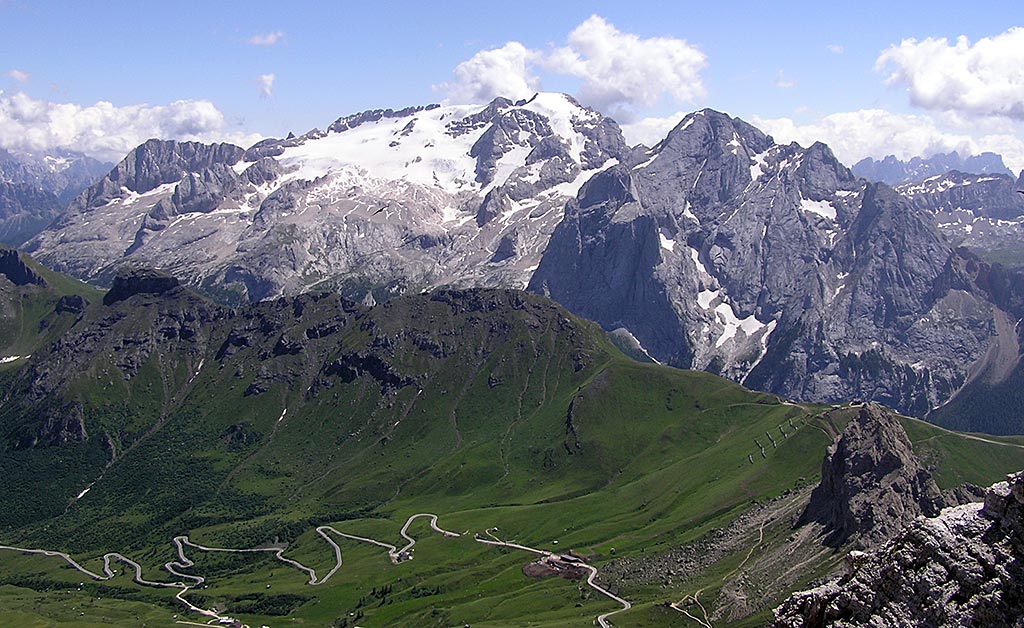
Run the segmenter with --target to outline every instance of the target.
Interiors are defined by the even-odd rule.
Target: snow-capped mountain
[[[525,286],[568,199],[595,173],[630,158],[618,125],[561,94],[539,94],[527,101],[496,100],[486,106],[438,106],[370,111],[338,119],[324,131],[315,129],[299,137],[263,141],[246,151],[232,146],[150,141],[133,151],[107,178],[75,201],[57,226],[36,238],[28,248],[45,263],[85,278],[104,281],[125,261],[155,264],[223,295],[256,300],[315,287],[331,287],[352,293],[372,289],[385,294],[442,285]]]
[[[610,329],[626,328],[653,360],[720,373],[755,388],[807,400],[875,399],[907,412],[921,414],[946,401],[998,352],[1013,365],[1019,352],[1012,324],[1021,315],[1008,313],[963,269],[977,263],[953,249],[927,216],[886,186],[858,179],[823,146],[778,145],[751,125],[707,109],[687,116],[639,165],[611,167],[592,178],[569,205],[529,286]]]
[[[934,215],[887,187],[856,178],[824,145],[783,145],[741,120],[707,109],[689,115],[655,147],[627,147],[616,123],[560,94],[539,94],[524,102],[497,99],[486,106],[433,106],[370,111],[338,119],[325,130],[261,142],[250,148],[152,140],[134,150],[101,181],[78,197],[59,221],[30,242],[27,249],[50,266],[103,284],[123,264],[155,265],[225,301],[256,300],[313,289],[331,289],[359,299],[371,291],[379,301],[391,294],[448,285],[524,287],[549,295],[577,314],[595,320],[659,362],[720,373],[749,386],[804,400],[874,399],[904,411],[923,415],[978,377],[1004,379],[1020,355],[1012,321],[1024,317],[1024,295],[991,282],[984,263],[952,245],[934,226]]]

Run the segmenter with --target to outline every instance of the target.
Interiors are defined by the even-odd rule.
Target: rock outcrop
[[[850,541],[860,548],[874,546],[888,539],[905,525],[921,515],[935,516],[945,504],[942,494],[930,474],[915,457],[905,430],[891,412],[876,404],[866,404],[844,430],[840,437],[830,448],[822,464],[822,478],[798,524],[817,522],[825,526],[827,545],[838,547]]]
[[[45,279],[28,266],[20,257],[16,250],[0,248],[0,275],[4,276],[16,286],[33,285],[46,286]]]
[[[128,298],[137,294],[162,294],[178,286],[178,279],[164,272],[155,269],[143,268],[128,268],[119,272],[115,278],[111,288],[104,297],[104,304],[109,305]]]
[[[1007,481],[992,486],[987,492],[984,504],[968,504],[944,509],[937,518],[916,518],[886,544],[874,551],[854,556],[847,562],[849,573],[811,590],[794,594],[775,610],[773,624],[774,628],[845,628],[853,626],[927,628],[974,626],[990,628],[1019,628],[1024,625],[1024,476],[1024,472],[1009,476]]]

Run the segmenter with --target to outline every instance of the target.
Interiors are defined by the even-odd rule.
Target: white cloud
[[[36,100],[22,93],[12,95],[0,94],[0,147],[15,150],[38,152],[60,149],[81,152],[107,161],[117,161],[133,148],[150,138],[192,140],[208,142],[227,141],[246,147],[258,140],[260,136],[232,131],[223,114],[210,101],[184,100],[164,105],[131,105],[119,107],[102,101],[90,106]]]
[[[776,77],[775,83],[776,87],[784,89],[789,89],[795,87],[796,83],[795,80],[786,77],[783,70],[779,70]]]
[[[620,31],[601,17],[594,14],[570,33],[567,46],[557,49],[545,58],[544,67],[552,72],[573,76],[583,80],[578,96],[581,102],[606,112],[617,113],[637,107],[652,107],[667,93],[678,103],[689,103],[706,94],[699,73],[707,64],[705,55],[696,47],[681,39],[662,37],[642,39],[633,34]]]
[[[261,95],[269,98],[272,94],[273,86],[275,79],[275,73],[262,74],[258,79],[258,84]]]
[[[449,100],[456,102],[477,103],[489,101],[500,95],[516,100],[529,97],[539,89],[539,80],[530,69],[541,57],[540,53],[527,48],[520,43],[512,41],[499,48],[479,52],[469,59],[459,64],[454,70],[456,81],[436,86],[449,92]]]
[[[753,123],[782,143],[795,141],[804,146],[808,146],[816,141],[826,142],[843,163],[850,165],[865,157],[882,158],[891,154],[905,160],[915,156],[927,157],[940,152],[958,151],[963,155],[977,154],[984,151],[992,151],[1002,155],[1007,166],[1018,173],[1024,166],[1024,144],[1019,133],[1000,133],[972,134],[962,129],[950,129],[943,120],[927,115],[913,115],[899,114],[877,109],[830,114],[810,124],[799,124],[789,118],[766,119],[754,118]]]
[[[621,129],[626,140],[629,145],[643,144],[647,146],[652,147],[665,138],[670,131],[686,116],[687,112],[678,112],[672,115],[664,117],[649,117],[630,123],[621,125]]]
[[[255,34],[248,38],[247,43],[251,45],[260,46],[271,46],[283,40],[285,36],[285,33],[281,31],[276,31],[262,34]]]
[[[953,111],[977,115],[1000,115],[1024,121],[1024,28],[1014,27],[999,35],[983,38],[973,44],[964,36],[960,36],[953,45],[946,38],[906,39],[882,52],[876,62],[876,70],[888,73],[886,81],[889,85],[902,85],[906,87],[911,103],[927,109]]]
[[[17,69],[11,69],[5,74],[10,78],[20,83],[25,83],[30,79],[30,74],[24,71]]]
[[[546,52],[530,49],[518,42],[512,41],[499,48],[480,52],[454,69],[456,81],[436,86],[447,91],[449,102],[482,102],[499,95],[515,99],[529,96],[540,88],[537,70],[579,79],[580,87],[576,96],[583,103],[627,121],[635,115],[635,108],[653,107],[666,94],[679,103],[689,103],[706,94],[699,74],[706,65],[706,57],[698,48],[681,39],[663,37],[643,38],[621,31],[596,14],[584,21],[568,35],[567,45]]]
[[[844,48],[842,45],[834,44],[830,44],[826,46],[827,50],[832,53],[838,55],[842,55],[844,52]]]

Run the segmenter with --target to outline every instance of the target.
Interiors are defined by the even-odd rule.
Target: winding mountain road
[[[134,581],[142,586],[179,589],[175,597],[192,612],[219,622],[230,623],[235,619],[194,604],[184,597],[191,590],[204,584],[205,577],[182,572],[195,566],[195,562],[186,555],[186,546],[203,552],[226,553],[271,553],[278,560],[308,575],[310,587],[322,585],[338,572],[343,563],[341,548],[331,535],[384,548],[393,564],[412,559],[410,553],[417,541],[407,532],[415,519],[428,518],[431,529],[447,538],[461,537],[459,533],[440,528],[437,514],[419,513],[409,516],[399,533],[407,543],[402,548],[372,538],[348,534],[328,525],[318,526],[314,531],[332,547],[335,557],[335,564],[322,578],[318,576],[316,570],[284,555],[288,544],[276,544],[263,547],[237,549],[207,546],[192,542],[186,534],[173,537],[178,559],[164,564],[164,570],[181,580],[177,582],[160,582],[144,579],[142,565],[123,555],[113,552],[103,555],[103,574],[98,574],[84,567],[65,552],[0,545],[0,550],[12,551],[27,554],[61,558],[72,568],[94,580],[103,581],[112,579],[117,573],[111,562],[120,562],[134,569]],[[580,562],[580,566],[590,573],[586,583],[596,591],[620,604],[623,608],[600,615],[595,622],[603,628],[611,628],[607,617],[631,608],[631,603],[595,583],[599,571],[593,566]],[[492,528],[485,531],[492,539],[475,536],[476,541],[488,545],[506,547],[529,552],[542,556],[557,556],[551,552],[501,540],[491,534]]]

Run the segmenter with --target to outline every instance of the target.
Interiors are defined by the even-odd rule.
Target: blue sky
[[[954,148],[971,151],[1000,148],[1018,168],[1024,167],[1023,110],[999,111],[994,102],[1024,103],[1024,31],[1018,41],[1012,28],[1024,25],[1017,3],[911,2],[559,2],[287,2],[108,2],[0,2],[0,146],[42,149],[57,145],[113,155],[148,131],[207,139],[219,136],[240,141],[323,127],[341,115],[369,108],[423,104],[457,96],[484,97],[514,78],[490,76],[471,86],[453,72],[461,64],[488,50],[525,51],[527,86],[576,94],[586,103],[615,115],[632,135],[650,142],[683,112],[705,107],[720,109],[758,124],[782,140],[829,140],[847,162],[870,153],[908,154]],[[967,37],[962,71],[969,74],[977,64],[1008,75],[982,77],[983,86],[970,87],[972,78],[952,75],[935,84],[936,56],[923,46],[907,48],[876,71],[878,56],[909,37],[921,41],[945,38],[953,72],[958,67],[954,47],[958,36]],[[608,87],[666,50],[701,57],[668,80],[656,65],[619,85],[620,94]],[[485,62],[473,68],[472,82],[497,69]],[[601,71],[596,56],[621,54]],[[858,137],[878,128],[887,129],[878,137]],[[893,70],[902,78],[885,84]],[[994,42],[982,50],[978,40]]]

